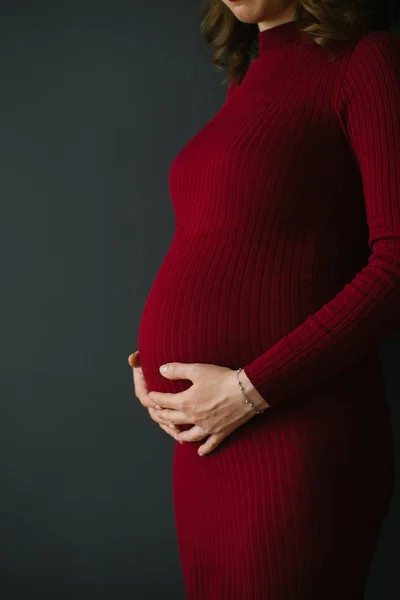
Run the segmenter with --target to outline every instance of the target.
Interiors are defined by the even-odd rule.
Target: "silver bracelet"
[[[240,388],[245,398],[246,403],[248,403],[254,410],[257,414],[261,414],[263,413],[265,409],[263,409],[260,411],[256,409],[250,401],[239,379],[239,373],[244,369],[240,368],[237,371],[237,381]]]

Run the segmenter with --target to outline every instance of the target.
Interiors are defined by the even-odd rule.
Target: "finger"
[[[143,372],[141,367],[137,367],[133,369],[133,378],[135,395],[139,400],[143,406],[147,407],[154,407],[155,405],[148,393],[148,388],[144,377]]]
[[[132,369],[133,373],[133,379],[135,387],[135,389],[138,393],[147,395],[149,392],[143,373],[143,371],[141,367],[136,367]]]
[[[179,441],[199,441],[203,439],[210,434],[203,431],[198,425],[194,425],[193,427],[187,430],[182,431],[178,434],[176,439]]]
[[[156,403],[154,404],[158,404],[163,408],[169,408],[177,410],[180,410],[182,405],[183,400],[185,397],[186,390],[182,392],[172,393],[166,393],[162,392],[154,391],[149,392],[150,398]]]
[[[148,389],[147,384],[144,377],[142,368],[140,367],[139,352],[140,351],[136,351],[129,356],[128,360],[132,368],[134,387],[136,397],[140,400],[143,405],[147,407],[150,406],[155,406],[151,398],[148,398]]]
[[[191,363],[169,362],[170,363],[165,363],[159,367],[162,375],[167,378],[172,379],[187,379],[193,382],[201,375],[202,371],[207,364],[197,363]]]
[[[128,360],[129,365],[133,368],[136,367],[140,366],[140,361],[139,352],[138,350],[133,353],[129,355]]]
[[[221,443],[224,438],[225,440],[225,436],[221,434],[212,434],[208,437],[207,441],[198,448],[198,453],[201,457],[202,456],[211,452]]]
[[[161,429],[162,429],[170,436],[175,439],[176,439],[176,432],[169,427],[168,425],[160,424]]]
[[[176,425],[170,423],[159,417],[158,412],[153,409],[154,408],[149,407],[148,409],[151,417],[156,423],[166,425],[170,427],[173,430],[178,432],[179,431]]]
[[[182,412],[178,410],[168,409],[155,409],[157,413],[161,418],[170,423],[179,424],[183,424],[188,423],[188,416]]]

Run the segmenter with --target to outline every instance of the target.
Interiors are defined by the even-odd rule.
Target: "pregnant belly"
[[[213,289],[215,283],[207,278],[202,280],[198,277],[193,281],[180,277],[171,278],[166,265],[159,272],[146,300],[139,325],[138,340],[138,347],[142,369],[149,389],[174,392],[186,389],[191,383],[187,380],[169,380],[161,376],[158,369],[164,362],[178,362],[191,363],[196,362],[217,364],[233,368],[237,361],[243,356],[240,352],[241,345],[247,346],[247,329],[238,317],[239,313],[238,300],[230,299],[230,305],[228,309],[228,299]]]
[[[262,353],[305,319],[308,313],[317,309],[315,302],[316,295],[312,284],[281,273],[277,276],[259,267],[261,261],[251,261],[243,250],[229,263],[229,253],[218,259],[214,256],[209,256],[202,248],[189,252],[187,247],[174,243],[163,262],[145,302],[139,326],[138,343],[141,365],[149,390],[172,392],[182,391],[192,384],[187,380],[169,380],[160,375],[159,368],[164,362],[211,363],[235,369],[249,362]],[[243,271],[252,269],[251,277],[244,284]]]

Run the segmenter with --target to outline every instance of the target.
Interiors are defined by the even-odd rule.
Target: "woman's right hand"
[[[132,367],[133,374],[134,392],[136,397],[138,398],[142,405],[148,409],[151,418],[167,433],[176,439],[176,435],[180,430],[179,426],[170,423],[159,417],[158,412],[154,407],[156,406],[148,394],[149,392],[140,364],[139,351],[136,351],[128,356],[128,364]]]

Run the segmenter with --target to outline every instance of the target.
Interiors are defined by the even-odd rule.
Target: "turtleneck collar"
[[[293,20],[258,32],[259,49],[259,53],[261,53],[268,49],[296,39],[300,33],[297,28],[298,20]]]

